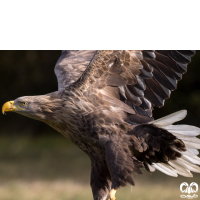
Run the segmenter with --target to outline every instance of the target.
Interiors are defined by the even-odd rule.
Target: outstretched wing
[[[135,123],[143,123],[150,120],[152,117],[152,110],[154,106],[163,107],[165,99],[169,98],[171,93],[177,86],[177,82],[182,78],[182,74],[186,73],[187,66],[190,62],[192,57],[195,53],[195,51],[188,50],[182,51],[156,51],[150,50],[140,51],[112,50],[110,51],[89,51],[87,55],[85,51],[75,52],[77,55],[82,55],[85,52],[87,59],[81,56],[84,62],[90,63],[82,74],[78,73],[74,76],[74,72],[70,71],[67,67],[60,64],[56,66],[57,74],[60,83],[60,88],[70,83],[68,90],[79,92],[90,95],[96,92],[93,91],[100,91],[104,101],[111,103],[115,107],[124,105],[121,104],[126,104],[124,111],[127,111],[127,105],[132,108],[130,113],[133,114],[134,109],[135,114],[130,116]],[[77,66],[75,67],[71,67],[71,71],[73,68],[77,69],[80,62],[79,56],[76,58],[75,53],[72,57],[72,52],[70,52],[70,57],[67,53],[65,63],[73,63],[69,66]],[[75,59],[77,59],[78,59],[77,64]],[[68,77],[72,77],[69,80]],[[87,65],[85,64],[83,68]],[[63,73],[63,75],[58,75]]]
[[[62,51],[62,53],[56,64],[55,69],[55,73],[57,77],[58,83],[58,88],[59,90],[69,85],[78,79],[82,74],[84,70],[85,70],[89,63],[92,59],[96,51],[97,50],[84,50],[80,51],[70,50],[65,50],[67,51]]]

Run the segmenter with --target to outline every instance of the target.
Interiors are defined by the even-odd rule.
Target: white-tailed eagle
[[[200,129],[194,126],[182,125],[171,125],[175,122],[182,120],[186,115],[186,111],[183,110],[160,119],[154,121],[152,114],[153,107],[163,107],[165,99],[169,98],[171,91],[175,90],[178,82],[187,69],[187,67],[196,51],[188,50],[166,50],[168,51],[155,50],[136,51],[130,50],[112,50],[88,51],[82,50],[80,51],[63,51],[55,67],[55,71],[58,82],[58,91],[53,92],[45,95],[20,97],[15,100],[5,103],[2,108],[2,112],[13,111],[31,118],[42,121],[55,129],[69,139],[85,152],[91,159],[91,184],[94,200],[115,199],[115,192],[119,187],[124,186],[128,183],[134,186],[133,173],[142,174],[141,168],[145,168],[148,171],[152,172],[157,169],[166,174],[175,177],[179,174],[186,177],[192,177],[191,171],[200,173],[200,159],[197,155],[200,147],[200,141],[196,136],[200,134]]]

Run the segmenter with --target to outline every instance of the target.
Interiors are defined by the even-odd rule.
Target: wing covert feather
[[[133,109],[138,118],[140,115],[142,120],[138,119],[136,124],[141,123],[145,121],[152,120],[152,111],[154,106],[163,107],[165,99],[169,98],[172,91],[176,89],[178,81],[182,78],[182,74],[186,73],[187,65],[191,62],[191,58],[195,53],[195,51],[188,50],[182,51],[183,50],[177,51],[162,51],[146,50],[142,51],[124,50],[102,50],[98,51],[89,51],[71,52],[66,55],[61,56],[56,67],[56,72],[57,76],[60,81],[60,88],[67,86],[68,90],[73,91],[78,91],[82,93],[87,90],[89,95],[91,91],[98,90],[103,95],[105,94],[104,90],[108,87],[113,87],[118,88],[118,97],[112,93],[110,89],[110,98],[108,92],[105,99],[113,100],[116,106],[117,102],[116,98]],[[62,65],[63,74],[59,71]],[[132,115],[132,119],[137,118]],[[128,111],[129,114],[134,112]]]
[[[62,51],[62,53],[56,64],[55,69],[55,73],[57,77],[58,83],[58,88],[59,90],[69,85],[78,79],[82,74],[92,59],[96,51],[97,50],[77,50],[79,51],[72,50],[68,50],[66,51]]]

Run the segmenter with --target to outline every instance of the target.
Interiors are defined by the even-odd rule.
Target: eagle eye
[[[24,106],[23,107],[27,105],[27,102],[23,101],[19,103],[22,105],[20,106]]]

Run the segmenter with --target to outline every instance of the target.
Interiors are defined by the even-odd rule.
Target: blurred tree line
[[[13,100],[18,97],[22,96],[39,95],[52,92],[57,90],[57,80],[54,71],[54,67],[62,51],[0,51],[0,73],[1,77],[0,82],[0,105],[3,105],[6,101]],[[179,82],[177,90],[172,93],[170,99],[166,100],[165,106],[159,109],[155,107],[154,114],[154,118],[156,119],[182,109],[188,109],[188,115],[186,119],[181,122],[193,125],[200,126],[200,60],[200,51],[197,51],[196,55],[192,58],[192,62],[189,64],[188,71],[183,77],[183,80]],[[0,134],[12,135],[21,134],[30,134],[36,136],[43,134],[55,134],[54,130],[43,123],[25,117],[14,113],[7,113],[7,116],[0,115]]]

